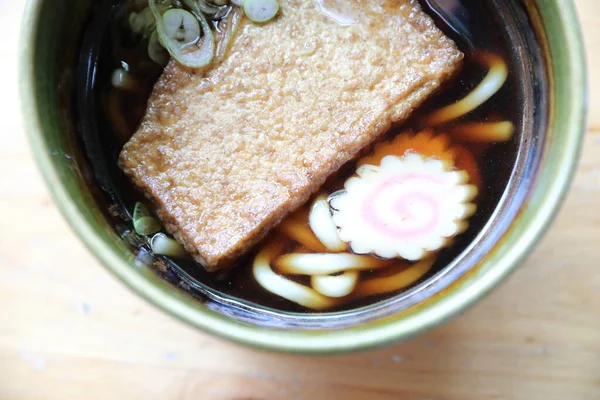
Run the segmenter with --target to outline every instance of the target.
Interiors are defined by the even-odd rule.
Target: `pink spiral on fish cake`
[[[426,235],[433,231],[440,222],[440,198],[431,192],[422,190],[421,185],[444,185],[444,181],[428,174],[412,173],[404,175],[400,175],[389,178],[379,184],[370,195],[366,197],[362,205],[361,212],[363,219],[372,228],[378,232],[389,237],[400,240]],[[403,226],[397,223],[392,223],[395,218],[384,220],[374,211],[378,209],[377,200],[388,190],[393,190],[394,186],[404,184],[411,180],[421,180],[413,192],[402,192],[400,198],[395,199],[389,211],[393,212],[398,219],[402,220],[421,222],[415,227]],[[415,214],[412,208],[415,203],[427,206],[429,218],[419,221],[420,216]]]

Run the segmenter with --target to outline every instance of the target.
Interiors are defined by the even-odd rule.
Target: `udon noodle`
[[[435,127],[459,118],[469,113],[487,101],[500,89],[507,79],[508,71],[506,64],[503,59],[494,54],[482,52],[473,54],[473,61],[474,61],[489,69],[486,76],[474,90],[458,102],[442,108],[432,113],[424,118],[424,124],[429,127]]]

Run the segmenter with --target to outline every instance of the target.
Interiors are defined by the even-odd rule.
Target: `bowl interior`
[[[77,81],[94,75],[94,68],[82,68],[86,57],[94,57],[94,52],[79,54],[84,33],[89,27],[94,3],[90,1],[70,2],[63,0],[29,2],[23,26],[24,53],[22,57],[23,105],[34,152],[58,204],[79,235],[104,264],[129,286],[168,311],[197,326],[235,340],[273,348],[300,351],[338,351],[379,344],[413,334],[453,314],[487,291],[514,268],[544,229],[561,199],[575,165],[582,131],[583,107],[581,94],[573,92],[569,84],[584,85],[584,71],[569,71],[569,65],[581,66],[582,49],[578,32],[564,23],[575,16],[571,4],[548,2],[538,9],[533,2],[491,0],[490,4],[502,11],[497,15],[505,20],[505,37],[512,42],[521,62],[510,65],[522,84],[524,116],[518,137],[519,152],[511,169],[509,184],[499,195],[499,202],[491,218],[469,246],[450,263],[413,289],[385,301],[348,312],[316,314],[285,313],[260,307],[220,294],[208,288],[177,265],[167,261],[158,269],[139,261],[127,242],[121,238],[106,213],[105,203],[98,200],[110,194],[110,182],[99,180],[97,169],[90,164],[90,147],[85,152],[81,133],[89,128],[77,114],[77,105],[91,100],[77,92]],[[343,335],[335,335],[335,329],[346,328]],[[568,49],[563,46],[568,40],[575,40]],[[565,74],[557,81],[557,70]]]

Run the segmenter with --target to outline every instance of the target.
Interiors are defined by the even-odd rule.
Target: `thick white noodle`
[[[487,143],[502,142],[510,140],[514,132],[514,125],[509,121],[502,121],[498,122],[472,122],[460,124],[455,126],[450,129],[451,134],[464,142]]]
[[[283,273],[307,275],[328,275],[351,270],[366,270],[380,268],[391,264],[393,260],[382,260],[366,255],[358,255],[347,253],[339,253],[335,254],[325,253],[319,253],[305,254],[295,253],[283,255],[275,261],[275,266],[277,270]]]
[[[488,73],[478,86],[465,97],[456,103],[449,105],[431,113],[424,120],[424,124],[429,127],[434,127],[458,118],[474,110],[489,99],[500,89],[507,79],[508,71],[505,61],[497,55],[490,53],[479,53],[474,55],[473,59],[483,65],[489,68]]]
[[[318,292],[326,296],[337,298],[349,295],[355,289],[359,276],[359,271],[347,271],[342,274],[334,276],[330,275],[321,276],[319,275],[315,275],[311,277],[311,287]]]
[[[186,255],[184,248],[174,239],[169,237],[162,233],[156,233],[150,241],[150,246],[153,252],[156,254],[180,258]]]
[[[331,213],[329,208],[329,204],[326,196],[322,195],[316,198],[311,208],[309,216],[309,225],[314,234],[329,251],[336,252],[341,252],[347,250],[347,244],[339,238],[337,228],[333,222]]]
[[[327,250],[325,246],[318,239],[304,222],[298,220],[292,217],[288,217],[280,224],[278,229],[292,240],[313,251],[319,252],[323,252]]]
[[[357,297],[363,297],[371,295],[386,293],[399,290],[411,285],[423,277],[428,272],[435,262],[436,257],[430,257],[410,266],[400,266],[398,272],[389,276],[373,278],[365,280],[359,283],[354,292],[353,295]]]
[[[308,308],[318,310],[332,307],[339,302],[335,299],[329,298],[318,293],[314,290],[301,284],[297,283],[277,274],[271,269],[270,264],[274,257],[280,254],[284,247],[283,241],[276,241],[266,245],[259,253],[256,257],[253,264],[253,275],[257,282],[265,289],[270,292],[296,303]]]

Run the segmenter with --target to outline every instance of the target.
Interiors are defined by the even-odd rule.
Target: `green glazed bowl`
[[[134,255],[108,222],[93,195],[99,189],[91,184],[90,172],[75,135],[76,126],[71,112],[74,75],[68,67],[75,64],[83,28],[94,1],[28,0],[21,35],[20,78],[23,113],[33,153],[57,204],[72,227],[102,264],[133,290],[167,312],[200,329],[237,342],[262,348],[301,353],[328,353],[352,351],[385,345],[408,338],[451,318],[479,300],[517,268],[548,228],[565,196],[576,168],[585,127],[586,95],[586,76],[583,43],[574,6],[570,0],[528,0],[522,1],[541,47],[541,64],[545,64],[545,75],[542,131],[530,133],[529,143],[532,156],[517,162],[514,175],[519,178],[520,186],[504,194],[505,211],[510,217],[505,224],[492,223],[477,243],[466,250],[468,267],[436,289],[434,283],[422,290],[416,300],[390,312],[376,313],[371,318],[347,319],[343,324],[319,323],[307,317],[296,316],[296,323],[280,325],[240,317],[224,308],[215,308],[169,283],[153,269],[136,264]]]

